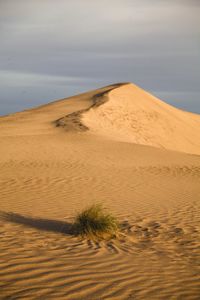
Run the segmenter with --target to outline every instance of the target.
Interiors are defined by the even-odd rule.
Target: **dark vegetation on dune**
[[[116,237],[119,230],[119,224],[115,217],[104,209],[101,204],[94,204],[77,214],[73,222],[55,220],[25,216],[21,215],[17,213],[9,212],[1,212],[1,218],[6,221],[42,230],[73,235],[91,239],[108,239]]]
[[[105,237],[109,238],[112,237],[116,237],[117,233],[119,229],[119,225],[118,222],[115,217],[104,209],[101,204],[95,204],[91,206],[82,211],[83,212],[78,213],[75,219],[74,225],[73,225],[76,233],[82,236],[86,236],[92,238],[101,238]]]

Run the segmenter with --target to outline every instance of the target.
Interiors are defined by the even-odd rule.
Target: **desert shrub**
[[[115,237],[117,234],[117,230],[118,232],[119,225],[115,217],[104,209],[101,204],[94,204],[76,215],[74,223],[74,228],[76,233],[82,236],[86,236],[90,238],[108,238]]]

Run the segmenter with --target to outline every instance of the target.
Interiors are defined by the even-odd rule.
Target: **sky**
[[[177,107],[200,114],[200,0],[56,0],[0,0],[0,115],[8,114],[62,98],[117,82],[133,82],[163,100]]]

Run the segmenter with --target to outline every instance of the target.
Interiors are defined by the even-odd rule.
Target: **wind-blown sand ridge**
[[[57,125],[65,126],[66,128],[71,129],[70,125],[74,123],[74,127],[78,130],[91,130],[94,134],[98,134],[111,139],[128,142],[159,147],[174,150],[200,154],[200,116],[174,108],[141,89],[141,88],[129,83],[110,87],[106,90],[93,96],[93,104],[88,108],[71,114],[57,121]]]

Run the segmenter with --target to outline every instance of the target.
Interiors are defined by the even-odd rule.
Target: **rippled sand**
[[[59,101],[31,110],[0,118],[0,184],[1,200],[0,204],[1,216],[0,220],[1,246],[0,259],[1,299],[93,299],[199,299],[200,290],[200,162],[199,115],[190,114],[176,109],[154,98],[135,86],[119,84]],[[70,225],[76,212],[93,202],[101,202],[116,215],[123,224],[122,236],[115,240],[94,242],[76,237],[70,232]]]

